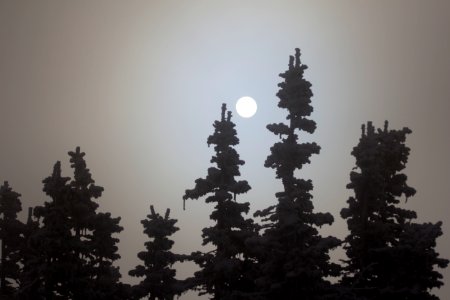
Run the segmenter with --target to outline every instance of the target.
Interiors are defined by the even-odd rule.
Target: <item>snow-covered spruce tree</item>
[[[226,112],[226,105],[222,104],[221,120],[214,121],[214,133],[208,137],[207,143],[214,146],[215,154],[210,161],[217,165],[209,168],[207,177],[196,179],[194,189],[186,190],[183,200],[196,199],[206,196],[205,203],[215,203],[215,208],[209,217],[216,223],[211,227],[203,228],[203,245],[211,244],[213,248],[212,252],[205,253],[197,252],[192,254],[195,262],[200,266],[200,270],[195,273],[194,283],[203,294],[210,294],[213,299],[246,299],[248,293],[253,292],[253,274],[254,260],[248,255],[249,251],[245,243],[246,239],[256,234],[256,228],[252,219],[244,219],[243,214],[249,212],[249,203],[236,203],[236,195],[245,193],[251,189],[246,180],[237,181],[236,177],[240,175],[239,166],[244,164],[244,161],[239,159],[239,155],[233,147],[238,144],[239,140],[236,135],[235,125],[231,120],[231,111]]]
[[[337,276],[339,272],[338,265],[330,262],[329,251],[339,245],[340,241],[333,237],[322,237],[319,233],[317,228],[326,224],[332,224],[334,218],[328,213],[314,213],[311,192],[313,186],[311,180],[300,179],[295,176],[295,171],[302,168],[304,164],[310,163],[310,155],[319,153],[320,147],[315,143],[298,143],[297,131],[314,132],[316,125],[314,121],[307,118],[313,111],[311,104],[311,84],[303,78],[304,70],[308,67],[300,63],[300,50],[296,49],[295,57],[290,57],[288,70],[279,76],[285,80],[278,85],[280,89],[277,94],[280,100],[278,106],[288,111],[287,119],[289,124],[280,123],[267,125],[268,130],[279,136],[281,141],[274,144],[271,148],[271,154],[266,158],[265,167],[276,169],[276,177],[282,180],[284,190],[275,194],[279,203],[262,211],[257,211],[255,215],[263,218],[266,229],[261,239],[253,239],[252,244],[259,258],[261,273],[257,282],[263,298],[268,299],[327,299],[332,293],[332,286],[325,278],[329,276]]]
[[[144,277],[140,283],[132,287],[133,299],[140,299],[144,297],[153,300],[157,299],[162,300],[173,300],[175,295],[180,295],[184,290],[184,286],[183,281],[175,279],[176,270],[171,268],[174,263],[185,260],[186,256],[172,253],[171,250],[174,242],[168,238],[180,229],[175,226],[177,220],[169,218],[170,211],[168,208],[164,217],[155,212],[153,206],[150,206],[151,214],[147,215],[147,219],[141,221],[144,228],[144,233],[151,239],[145,243],[146,251],[139,252],[138,256],[145,264],[136,266],[133,270],[129,271],[129,276],[140,277]]]
[[[436,240],[442,233],[441,222],[420,224],[411,223],[416,217],[416,213],[398,206],[402,196],[409,197],[415,194],[416,190],[407,185],[407,176],[400,172],[405,168],[410,150],[405,144],[406,137],[411,131],[407,127],[400,130],[389,130],[387,121],[384,128],[376,131],[371,122],[366,125],[362,125],[362,134],[359,142],[352,152],[356,159],[356,168],[350,174],[350,182],[346,187],[354,190],[354,195],[347,200],[349,207],[341,210],[341,216],[346,219],[350,233],[345,240],[345,248],[348,258],[342,283],[348,288],[357,299],[391,300],[398,299],[413,299],[418,300],[439,299],[429,293],[431,288],[442,286],[440,273],[436,271],[436,267],[445,268],[449,261],[439,257],[435,250]]]
[[[85,155],[78,146],[75,152],[69,152],[71,166],[74,170],[74,178],[62,177],[60,161],[55,164],[52,175],[43,180],[45,193],[51,197],[51,201],[35,208],[34,213],[42,225],[30,238],[30,244],[36,257],[27,265],[33,265],[39,272],[34,284],[39,283],[39,287],[32,288],[38,292],[32,297],[39,299],[120,299],[126,287],[118,282],[120,275],[117,268],[112,263],[120,257],[117,253],[117,239],[111,236],[123,230],[119,225],[120,218],[112,218],[109,213],[97,213],[98,204],[93,200],[101,196],[103,188],[96,185],[83,157]]]
[[[9,185],[6,180],[0,188],[0,232],[1,250],[0,273],[0,299],[11,297],[15,294],[16,290],[14,286],[18,283],[21,270],[19,263],[21,259],[20,252],[23,242],[23,236],[24,224],[17,219],[17,214],[22,210],[20,198],[21,195],[13,190]]]

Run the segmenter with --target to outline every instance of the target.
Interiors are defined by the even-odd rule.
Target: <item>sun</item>
[[[256,102],[253,98],[248,96],[244,96],[244,97],[239,98],[236,103],[236,110],[239,115],[244,118],[249,118],[253,116],[256,112],[257,110],[257,106]]]

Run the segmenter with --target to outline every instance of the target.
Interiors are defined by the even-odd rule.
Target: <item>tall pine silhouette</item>
[[[17,214],[22,210],[20,198],[20,194],[14,191],[9,185],[6,180],[0,188],[0,233],[1,249],[0,272],[0,297],[1,299],[13,296],[16,292],[16,286],[19,282],[19,280],[21,269],[20,267],[21,257],[20,251],[23,245],[24,237],[23,239],[24,224],[17,219]]]
[[[288,70],[279,76],[285,80],[278,85],[280,89],[277,94],[279,101],[278,106],[287,110],[287,117],[288,123],[268,124],[268,130],[280,137],[281,141],[274,144],[271,148],[271,154],[266,158],[265,167],[276,169],[276,177],[282,181],[284,190],[275,194],[279,203],[262,211],[258,211],[255,215],[264,218],[266,230],[259,242],[253,242],[254,248],[258,253],[261,273],[257,281],[262,296],[266,299],[324,299],[331,294],[331,284],[324,278],[338,275],[339,270],[337,265],[330,262],[329,251],[339,245],[339,240],[333,237],[322,237],[318,232],[317,228],[326,224],[332,224],[334,218],[328,213],[314,213],[311,192],[313,186],[311,180],[297,178],[294,172],[310,162],[311,155],[319,153],[320,147],[315,143],[299,143],[297,133],[303,131],[310,133],[315,131],[316,125],[314,121],[308,118],[313,110],[311,103],[311,84],[303,78],[304,70],[308,67],[300,63],[300,50],[296,49],[295,57],[290,57]]]
[[[245,219],[243,215],[249,212],[249,203],[240,203],[236,201],[236,195],[243,194],[250,190],[249,184],[244,180],[239,181],[235,178],[240,175],[239,166],[243,165],[244,161],[240,159],[238,153],[233,147],[238,144],[239,140],[236,135],[235,125],[231,120],[231,112],[226,110],[226,105],[222,104],[221,119],[214,122],[214,133],[208,137],[207,145],[214,145],[215,154],[210,161],[216,165],[208,169],[208,175],[204,178],[196,179],[194,188],[186,191],[182,199],[197,199],[207,195],[205,202],[215,204],[215,208],[209,217],[216,223],[212,226],[203,229],[203,245],[213,245],[213,250],[207,253],[197,252],[193,254],[193,259],[200,267],[200,271],[196,272],[194,281],[201,291],[201,294],[211,294],[213,299],[239,299],[244,298],[246,294],[253,290],[253,280],[252,276],[253,262],[245,243],[246,239],[256,234],[255,226],[252,219]]]
[[[142,281],[133,287],[133,297],[139,299],[146,297],[152,300],[158,299],[161,300],[173,300],[175,295],[180,295],[184,290],[184,286],[183,282],[175,278],[176,270],[171,267],[176,262],[185,260],[187,256],[174,254],[170,251],[174,242],[168,238],[180,229],[175,226],[177,220],[169,218],[170,211],[168,208],[164,217],[155,212],[153,206],[150,206],[151,213],[147,215],[147,219],[141,221],[144,227],[144,233],[151,239],[145,243],[146,251],[138,252],[138,257],[143,261],[144,265],[139,265],[134,269],[129,272],[129,276],[140,277],[144,277]]]
[[[120,218],[112,218],[110,214],[97,212],[98,204],[93,200],[100,197],[103,191],[102,187],[96,185],[84,159],[85,154],[78,146],[74,152],[69,152],[71,166],[74,171],[73,179],[61,176],[61,165],[58,161],[54,167],[52,175],[43,180],[45,193],[51,197],[51,201],[35,208],[34,214],[42,225],[30,238],[30,245],[35,255],[27,264],[31,268],[38,271],[33,284],[34,288],[30,290],[36,292],[32,297],[38,299],[120,299],[127,287],[118,282],[120,275],[117,267],[113,266],[113,262],[119,258],[117,245],[118,239],[112,236],[123,230],[119,225]]]
[[[401,196],[410,197],[416,193],[415,189],[407,185],[407,176],[401,171],[405,168],[410,150],[405,144],[407,134],[411,133],[411,129],[390,130],[386,121],[384,128],[376,131],[371,122],[367,122],[367,126],[363,125],[361,137],[357,146],[353,149],[352,154],[356,159],[356,169],[350,173],[350,182],[346,187],[354,191],[354,195],[347,200],[349,206],[341,210],[341,216],[346,219],[350,233],[345,240],[345,248],[348,258],[342,283],[349,288],[356,299],[377,299],[381,300],[408,299],[425,300],[438,298],[430,294],[430,289],[442,286],[442,276],[435,268],[445,268],[449,261],[441,258],[435,250],[436,240],[442,233],[441,222],[418,224],[412,222],[416,217],[416,212],[399,207]]]

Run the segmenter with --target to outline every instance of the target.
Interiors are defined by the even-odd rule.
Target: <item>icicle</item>
[[[185,201],[187,200],[183,199],[183,210],[185,210]],[[208,146],[209,146],[209,145],[208,144]]]

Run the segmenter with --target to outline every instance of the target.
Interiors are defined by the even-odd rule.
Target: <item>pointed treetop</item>
[[[296,53],[295,54],[295,66],[297,69],[300,65],[300,50],[299,48],[295,48]]]
[[[368,121],[366,127],[366,124],[363,124],[361,128],[362,130],[362,137],[369,136],[373,135],[375,133],[375,129],[373,125],[372,121]]]
[[[231,121],[231,117],[232,115],[231,111],[228,111],[227,113],[227,108],[226,103],[222,103],[221,110],[221,121],[224,122],[224,121],[229,122]],[[226,115],[226,119],[225,117]]]
[[[14,191],[13,190],[11,186],[10,186],[8,181],[4,181],[4,183],[0,188],[0,193],[3,194],[3,197],[16,198],[20,197],[22,195],[18,193]]]
[[[301,64],[301,60],[300,59],[301,53],[299,48],[295,48],[295,56],[289,56],[289,69],[297,68],[306,69],[307,69],[307,66]]]
[[[289,69],[292,69],[294,66],[294,57],[293,56],[289,56]]]
[[[156,215],[153,205],[150,205],[151,214],[154,216],[155,215]]]
[[[13,190],[9,184],[6,180],[0,188],[0,213],[1,215],[2,213],[4,218],[6,214],[7,215],[11,218],[16,218],[17,212],[21,211],[22,209],[22,205],[19,199],[21,195]]]
[[[221,121],[225,121],[225,119],[226,105],[227,104],[223,103],[221,109]]]
[[[261,246],[261,272],[256,280],[263,294],[267,293],[269,299],[292,299],[297,296],[309,299],[324,299],[329,285],[327,277],[338,275],[338,265],[330,261],[329,251],[340,245],[340,241],[333,237],[322,237],[317,229],[323,225],[333,223],[333,216],[329,213],[315,213],[311,191],[313,187],[312,181],[296,177],[298,171],[311,162],[311,155],[320,153],[320,146],[315,143],[302,143],[297,139],[300,132],[314,133],[316,126],[315,122],[308,118],[312,112],[311,98],[313,94],[311,90],[311,83],[304,78],[303,73],[306,66],[301,64],[300,57],[300,50],[296,47],[295,54],[289,58],[289,69],[279,75],[284,80],[278,84],[279,90],[276,95],[280,99],[277,106],[287,110],[286,123],[275,123],[267,125],[268,130],[279,136],[280,140],[271,147],[270,153],[265,162],[264,167],[276,169],[276,178],[281,179],[283,186],[283,190],[275,194],[278,200],[277,204],[256,212],[255,216],[262,217],[264,231]]]
[[[216,152],[216,155],[212,157],[211,162],[216,164],[217,168],[210,168],[208,171],[208,176],[204,179],[197,179],[195,188],[191,190],[186,190],[186,193],[183,197],[183,211],[185,208],[185,200],[190,198],[193,199],[197,199],[208,193],[213,191],[216,187],[218,175],[220,172],[224,172],[228,175],[224,176],[224,180],[229,184],[233,182],[231,190],[237,194],[248,191],[249,187],[248,184],[240,181],[235,182],[234,176],[240,176],[238,165],[244,165],[245,161],[239,159],[239,156],[236,151],[232,146],[239,144],[239,140],[236,133],[235,124],[231,121],[232,111],[227,111],[227,107],[224,102],[221,107],[221,118],[213,122],[214,132],[207,139],[207,144],[209,148],[212,143]]]
[[[46,178],[42,181],[44,185],[43,190],[47,195],[51,197],[55,197],[60,193],[62,188],[67,184],[65,183],[71,179],[68,177],[62,177],[61,174],[61,163],[62,162],[58,161],[54,164],[52,174],[48,177]]]
[[[76,155],[82,157],[86,156],[85,155],[85,152],[81,152],[79,145],[78,147],[77,145],[75,152],[71,151],[68,152],[69,155],[72,156]]]
[[[157,216],[157,214],[154,209],[154,207],[155,206],[151,205],[150,206],[151,215],[155,217]],[[167,209],[164,217],[165,220],[169,220],[170,210],[171,209]]]

